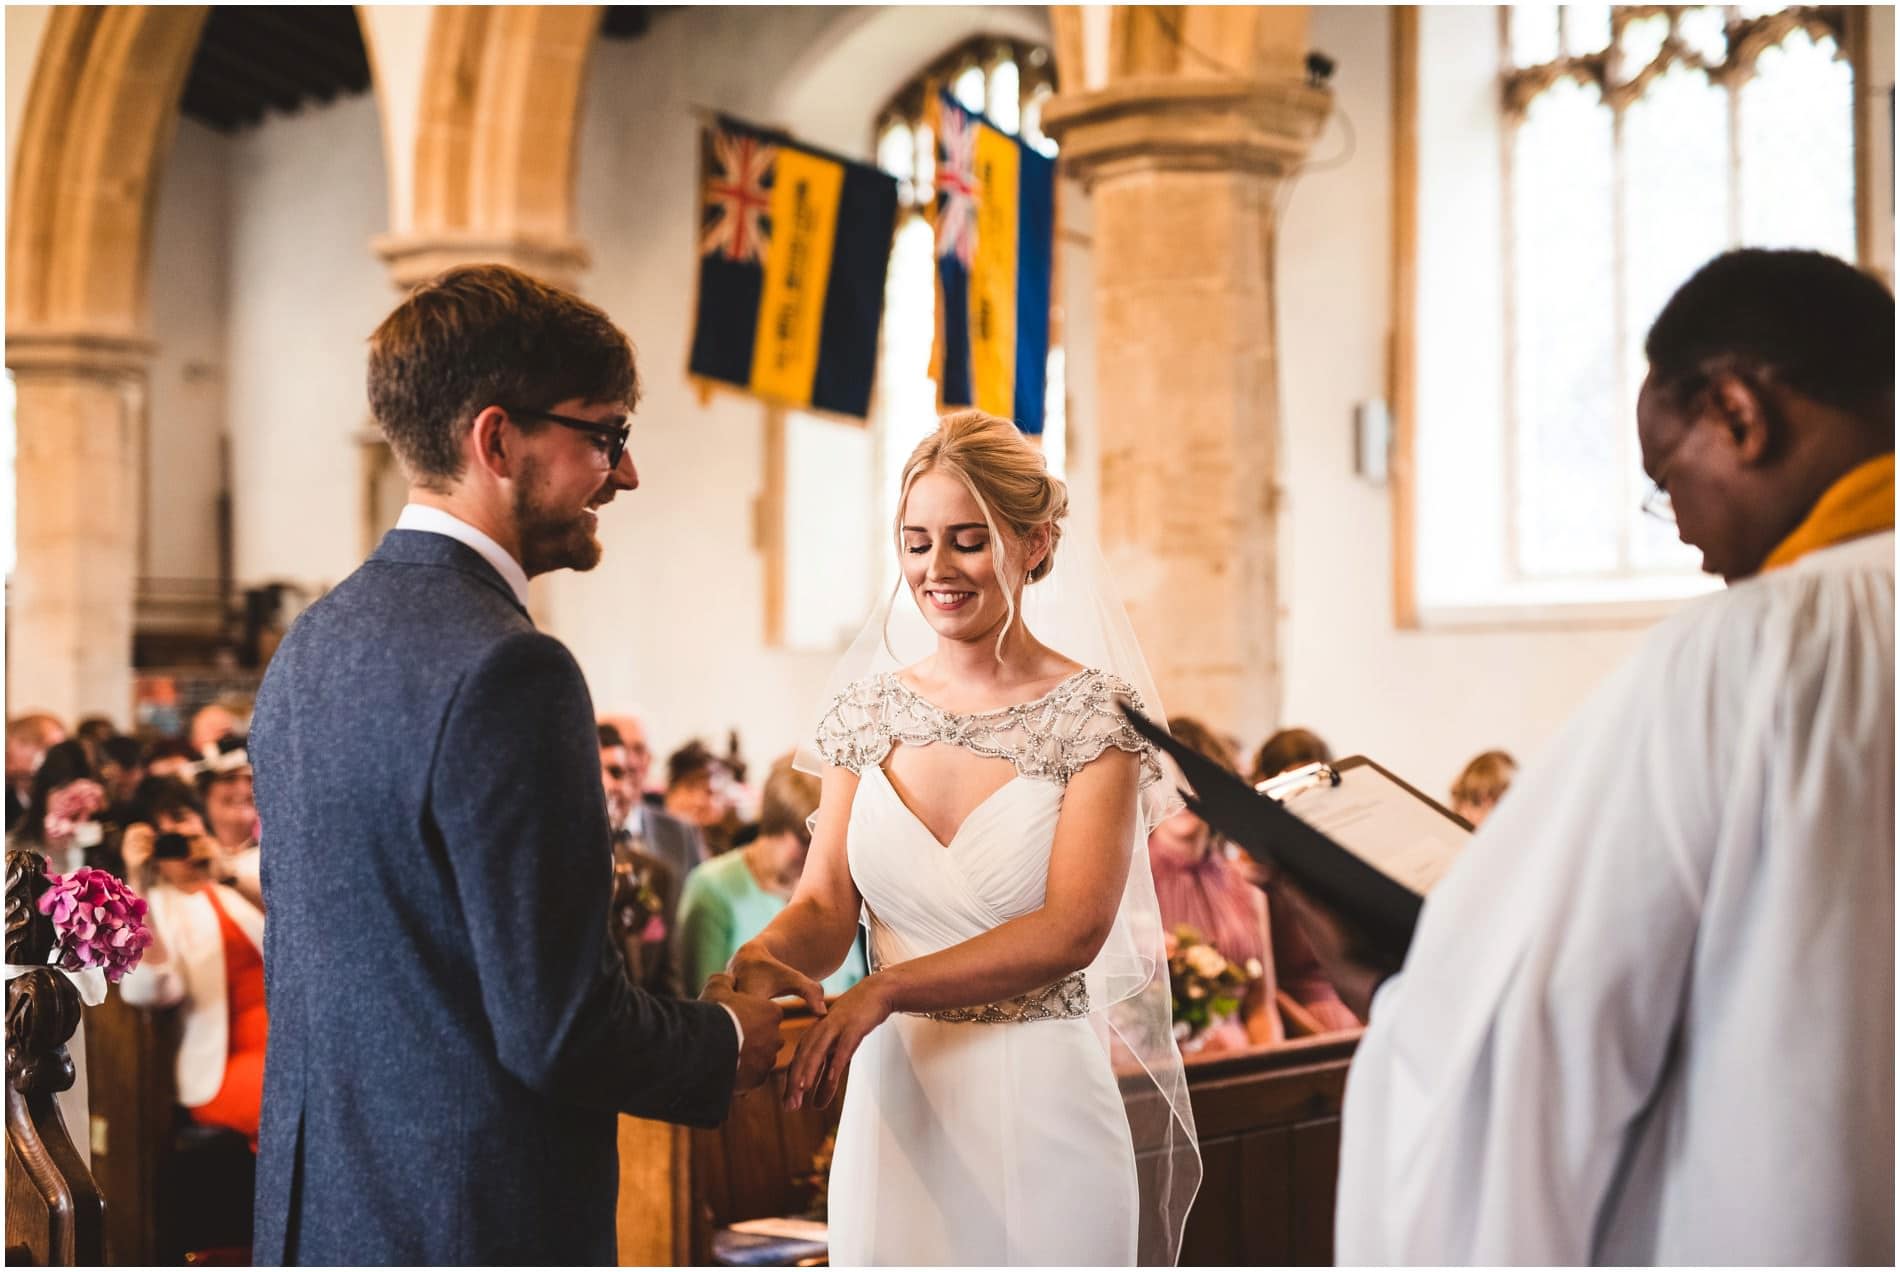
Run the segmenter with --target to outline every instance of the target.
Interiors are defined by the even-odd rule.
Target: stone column
[[[152,345],[137,338],[60,333],[14,333],[7,338],[7,363],[15,378],[17,439],[17,558],[8,605],[8,710],[48,710],[70,726],[85,714],[104,713],[122,728],[132,728],[132,645],[140,518],[144,394]]]
[[[417,233],[383,235],[374,240],[373,248],[389,268],[392,281],[402,292],[448,269],[471,264],[505,264],[552,285],[573,291],[591,261],[586,246],[574,237],[556,234],[523,234],[507,236],[457,230],[439,230]]]
[[[1045,107],[1042,126],[1060,143],[1062,171],[1080,179],[1091,192],[1102,544],[1169,710],[1249,737],[1279,720],[1275,493],[1279,415],[1273,288],[1274,217],[1283,181],[1307,152],[1330,107],[1330,94],[1285,77],[1136,75],[1087,91],[1062,93]]]

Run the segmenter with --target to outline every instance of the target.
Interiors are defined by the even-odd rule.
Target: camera
[[[191,841],[187,836],[176,833],[164,833],[156,836],[152,856],[153,860],[189,860],[191,853]]]

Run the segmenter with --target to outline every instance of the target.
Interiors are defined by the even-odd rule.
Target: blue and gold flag
[[[933,363],[943,406],[970,406],[1014,420],[1026,434],[1043,432],[1053,238],[1054,162],[942,92],[935,100],[934,134],[937,140],[936,201],[937,329]]]
[[[897,203],[897,180],[873,167],[834,157],[780,135],[722,116],[703,130],[698,304],[689,368],[692,374],[735,385],[769,400],[864,418],[868,412]]]

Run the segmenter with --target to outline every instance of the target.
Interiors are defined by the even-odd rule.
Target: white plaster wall
[[[1392,502],[1389,488],[1372,486],[1353,473],[1352,413],[1355,403],[1385,397],[1391,280],[1391,18],[1383,8],[1315,7],[1311,42],[1339,61],[1333,87],[1357,137],[1351,160],[1339,168],[1304,175],[1289,196],[1278,251],[1284,498],[1281,534],[1285,719],[1261,724],[1244,742],[1254,748],[1277,722],[1317,729],[1339,753],[1367,753],[1433,794],[1442,793],[1470,755],[1500,745],[1524,760],[1535,754],[1599,681],[1634,650],[1642,629],[1462,632],[1399,630],[1393,624]],[[1315,149],[1316,163],[1344,152],[1342,125],[1333,120]]]
[[[396,300],[386,272],[367,244],[388,226],[383,154],[374,95],[364,94],[292,116],[271,116],[259,127],[240,134],[230,147],[228,394],[236,533],[236,573],[240,586],[280,579],[306,585],[334,585],[363,558],[361,459],[357,435],[370,424],[364,386],[367,337]]]
[[[229,281],[227,253],[231,230],[228,170],[232,140],[192,119],[181,119],[174,142],[161,170],[154,219],[150,292],[156,351],[150,373],[146,441],[144,524],[139,569],[144,576],[171,579],[217,578],[217,499],[220,483],[220,438],[224,431]]]
[[[738,728],[748,758],[758,766],[795,745],[811,728],[834,654],[784,652],[764,647],[763,561],[754,540],[754,502],[762,488],[764,407],[746,396],[720,391],[703,403],[686,375],[697,268],[695,250],[698,107],[724,110],[868,160],[875,113],[892,92],[947,47],[978,31],[1047,32],[1043,13],[978,7],[907,10],[703,7],[662,13],[638,41],[601,41],[589,71],[579,166],[579,232],[595,255],[582,289],[628,330],[638,351],[646,391],[631,443],[643,484],[602,515],[603,565],[587,575],[556,575],[548,582],[549,627],[575,650],[601,710],[639,709],[661,754],[697,734],[722,746],[727,728]]]

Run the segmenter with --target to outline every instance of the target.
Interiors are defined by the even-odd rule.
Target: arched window
[[[1670,526],[1641,514],[1645,482],[1634,432],[1634,403],[1646,366],[1641,341],[1668,296],[1708,259],[1734,246],[1807,246],[1876,268],[1889,261],[1876,244],[1891,215],[1886,196],[1870,197],[1891,176],[1887,80],[1881,80],[1878,112],[1857,78],[1891,73],[1869,69],[1869,10],[1844,7],[1592,5],[1406,8],[1394,17],[1406,73],[1395,82],[1399,232],[1394,391],[1400,423],[1396,476],[1400,621],[1424,625],[1648,621],[1713,584]]]
[[[934,139],[926,122],[926,103],[945,84],[958,100],[1052,157],[1057,149],[1039,127],[1042,107],[1055,90],[1054,68],[1047,48],[1006,38],[979,37],[960,44],[928,66],[878,111],[873,137],[875,162],[899,179],[899,218],[887,278],[870,429],[806,412],[776,409],[768,416],[765,501],[760,509],[766,567],[766,636],[772,646],[817,651],[834,649],[851,639],[870,604],[894,587],[898,571],[891,535],[903,462],[938,418],[937,385],[929,373],[935,324],[934,237],[927,213],[934,192]],[[1064,362],[1058,308],[1052,313],[1043,445],[1052,470],[1061,473],[1066,455]],[[859,497],[858,474],[865,474],[871,488]]]
[[[888,546],[903,463],[937,418],[937,386],[929,373],[934,327],[934,238],[926,213],[934,196],[935,141],[928,126],[926,105],[942,85],[958,100],[1052,158],[1057,148],[1039,129],[1043,105],[1054,92],[1054,68],[1047,48],[1018,41],[985,37],[968,41],[938,59],[891,99],[879,115],[875,143],[878,164],[900,180],[900,218],[888,275],[875,417],[880,545]],[[1046,415],[1042,444],[1052,470],[1061,474],[1066,456],[1065,394],[1060,326],[1052,318]],[[877,576],[886,589],[895,581],[898,566],[887,549],[880,556]]]
[[[1644,369],[1642,337],[1672,291],[1704,261],[1733,246],[1808,246],[1851,260],[1857,256],[1853,80],[1840,10],[1770,6],[1614,6],[1601,4],[1509,7],[1500,13],[1506,119],[1506,247],[1510,509],[1515,573],[1528,579],[1623,573],[1694,572],[1698,558],[1667,525],[1635,514],[1644,487],[1631,420]]]

